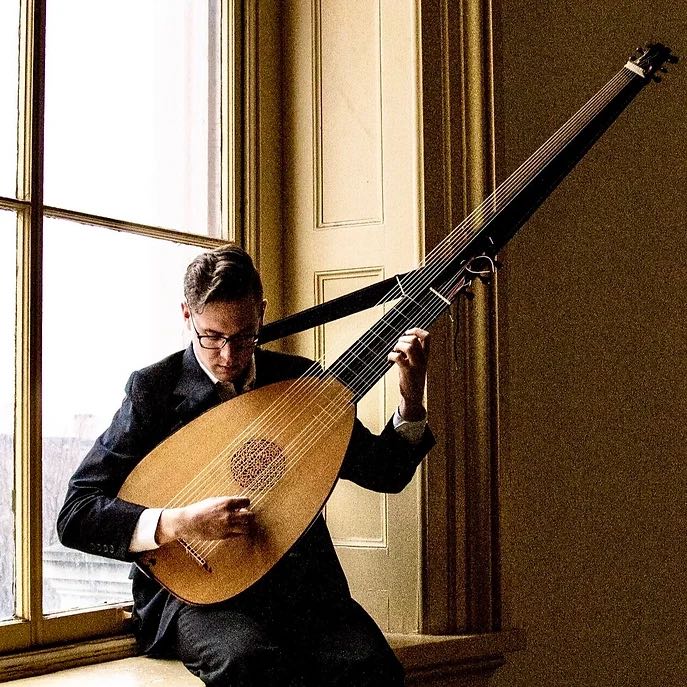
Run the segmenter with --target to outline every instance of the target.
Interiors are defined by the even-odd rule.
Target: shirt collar
[[[253,389],[255,384],[256,374],[255,355],[253,355],[242,385],[240,389],[236,389],[235,385],[230,382],[222,382],[222,384],[231,395],[236,395]],[[215,386],[220,381],[204,364],[197,355],[194,346],[191,347],[198,363],[201,368]]]

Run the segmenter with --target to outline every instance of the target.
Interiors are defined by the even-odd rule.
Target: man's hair
[[[229,302],[252,296],[258,301],[263,300],[263,289],[260,277],[249,254],[237,245],[231,244],[202,254],[195,258],[187,268],[184,280],[184,293],[187,303],[192,310],[200,313],[209,302]]]

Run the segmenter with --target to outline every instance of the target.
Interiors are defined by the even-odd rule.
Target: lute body
[[[240,536],[217,542],[177,541],[141,555],[137,563],[178,598],[193,604],[208,604],[224,600],[238,594],[260,578],[287,552],[322,509],[332,490],[348,445],[355,415],[350,392],[335,381],[311,378],[299,380],[297,393],[292,381],[280,382],[243,394],[211,409],[158,445],[130,474],[119,493],[119,498],[153,508],[183,505],[217,495],[247,495],[256,514],[256,530],[251,536]],[[306,426],[310,435],[319,434],[303,452],[299,436]],[[256,423],[256,418],[274,415],[276,408],[285,420],[273,423]],[[334,419],[326,408],[333,403],[341,410]],[[304,399],[318,399],[317,403],[304,403]]]

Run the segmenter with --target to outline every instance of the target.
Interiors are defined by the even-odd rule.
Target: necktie
[[[218,381],[216,384],[216,388],[219,396],[222,401],[227,401],[236,396],[235,388],[233,383],[229,382],[224,382]]]

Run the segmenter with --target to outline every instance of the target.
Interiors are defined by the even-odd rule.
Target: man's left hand
[[[398,365],[401,400],[399,411],[402,418],[408,421],[415,421],[423,419],[427,414],[423,403],[424,391],[426,381],[427,363],[429,356],[429,332],[419,328],[414,328],[408,330],[400,337],[393,350],[388,356],[388,360]]]

